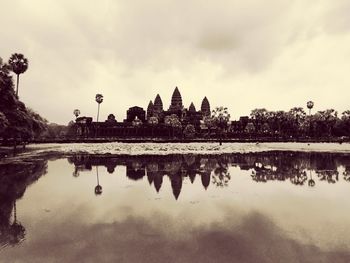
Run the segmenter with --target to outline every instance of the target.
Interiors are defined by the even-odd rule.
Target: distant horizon
[[[306,107],[306,102],[312,100],[315,104],[312,112],[333,108],[340,114],[349,108],[348,96],[350,84],[349,72],[350,64],[350,26],[349,22],[350,2],[343,0],[336,1],[326,0],[316,2],[297,0],[238,1],[221,0],[204,4],[200,1],[194,0],[185,3],[159,0],[129,2],[106,0],[101,0],[98,5],[84,1],[53,0],[47,1],[32,0],[28,1],[8,1],[2,5],[3,12],[0,18],[3,26],[0,57],[6,62],[13,53],[22,53],[29,61],[29,68],[20,78],[19,99],[52,123],[67,125],[74,118],[73,109],[80,109],[81,115],[96,118],[97,106],[94,98],[97,93],[103,94],[104,100],[101,105],[100,120],[105,120],[111,112],[119,122],[125,118],[127,108],[138,105],[146,110],[148,102],[160,93],[165,108],[169,107],[172,92],[176,85],[180,89],[185,108],[193,102],[197,110],[204,96],[208,97],[211,107],[224,106],[228,108],[232,120],[236,120],[241,116],[249,116],[252,109],[265,108],[270,111],[287,111],[294,107]]]
[[[143,110],[147,111],[147,107],[149,102],[150,101],[154,102],[155,97],[159,94],[162,100],[163,104],[164,110],[168,110],[170,106],[171,102],[171,95],[167,104],[161,95],[161,94],[157,93],[152,100],[151,98],[146,104],[143,104],[147,106],[139,105],[132,105],[125,109],[124,116],[121,114],[121,118],[116,118],[118,122],[123,122],[126,117],[127,110],[133,107],[139,107],[143,108]],[[230,111],[231,116],[230,121],[238,121],[242,117],[250,117],[251,111],[255,109],[265,109],[268,111],[282,111],[287,112],[291,109],[295,107],[299,107],[303,108],[306,114],[308,114],[308,109],[306,105],[307,101],[306,101],[304,106],[296,105],[288,109],[282,109],[272,110],[265,107],[253,108],[245,115],[237,116],[236,118],[232,118],[232,114]],[[338,117],[341,117],[342,112],[340,112],[334,107],[323,109],[319,109],[316,111],[313,107],[312,112],[313,115],[319,111],[330,109],[334,109],[338,113]],[[47,119],[50,124],[67,125],[71,121],[75,121],[75,116],[73,116],[73,108],[72,113],[72,119],[67,123],[60,123],[52,122]],[[91,115],[86,115],[81,112],[79,117],[92,117],[93,121],[96,121],[96,112]],[[117,115],[113,112],[102,114],[101,115],[106,117],[99,118],[99,122],[104,122],[107,118],[109,114]],[[210,105],[212,111],[215,107],[226,106],[224,105],[218,105],[213,107],[210,102],[209,96],[202,96],[208,98]],[[201,103],[197,105],[194,103],[195,109],[199,112]],[[184,109],[188,109],[192,101],[188,106],[184,105]],[[41,113],[32,108],[36,112],[43,116],[45,118]],[[97,104],[94,100],[92,104]],[[104,101],[101,105],[102,109]],[[181,92],[180,88],[178,87],[180,91]],[[78,107],[77,109],[81,110]],[[104,99],[105,101],[105,96]]]
[[[122,122],[126,117],[126,113],[129,108],[137,106],[143,108],[146,112],[147,106],[150,100],[154,101],[154,97],[153,100],[151,99],[146,103],[142,105],[136,105],[129,104],[131,105],[118,115],[114,112],[103,112],[103,103],[101,104],[101,108],[100,117],[99,121],[102,122],[106,120],[109,114],[113,114],[121,118],[116,118],[118,122]],[[228,107],[229,112],[231,116],[230,120],[233,121],[238,120],[242,117],[246,117],[246,116],[250,117],[251,111],[255,109],[265,109],[268,111],[283,111],[287,112],[294,107],[300,107],[304,109],[307,114],[308,110],[306,106],[307,100],[304,105],[294,105],[287,109],[275,109],[273,110],[263,106],[259,107],[252,108],[248,113],[243,115],[232,117],[232,116],[237,114],[233,114],[230,111],[230,107]],[[45,116],[45,113],[37,111],[35,108],[28,104],[20,98],[20,100],[37,113],[39,114],[47,120],[49,124],[67,125],[70,121],[74,121],[76,117],[72,114],[74,110],[80,108],[75,108],[71,110],[70,119],[67,123],[61,123],[52,121]],[[326,108],[322,109],[317,109],[317,105],[312,111],[312,115],[319,111],[330,109],[334,109],[338,113],[338,117],[341,117],[341,113],[349,109],[345,109],[340,111],[333,107]],[[78,117],[92,117],[94,122],[96,120],[96,112],[91,112],[93,113],[89,115],[82,112]],[[164,103],[164,99],[162,97],[159,93],[163,101],[164,109],[168,109],[171,103]],[[211,111],[216,107],[222,106],[226,107],[226,105],[217,105],[213,107],[210,103]],[[194,103],[196,110],[200,110],[200,103],[197,105]],[[94,99],[91,104],[97,107]],[[184,108],[187,110],[190,104],[188,106],[184,105]],[[171,101],[171,95],[168,100]],[[203,98],[209,96],[204,96]],[[211,100],[208,98],[209,102]],[[104,101],[105,103],[105,96]]]

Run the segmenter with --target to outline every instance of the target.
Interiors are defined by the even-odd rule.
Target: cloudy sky
[[[174,86],[179,87],[186,108],[193,101],[198,109],[203,97],[207,96],[212,107],[224,105],[228,107],[233,119],[249,114],[251,109],[264,107],[270,110],[288,110],[294,106],[304,106],[307,100],[315,101],[315,111],[334,107],[339,113],[349,108],[350,66],[350,0],[265,0],[175,1],[165,0],[131,1],[101,0],[97,1],[87,0],[0,0],[1,12],[0,19],[1,25],[0,56],[6,61],[13,52],[23,53],[30,61],[29,70],[21,76],[20,99],[51,122],[66,124],[73,119],[73,109],[79,108],[83,115],[96,117],[97,105],[94,99],[96,93],[102,93],[105,98],[101,108],[102,120],[110,113],[114,113],[119,122],[125,118],[127,108],[136,105],[146,108],[148,103],[158,92],[161,96],[166,109],[169,105]]]

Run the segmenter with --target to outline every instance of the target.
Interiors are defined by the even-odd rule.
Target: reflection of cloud
[[[61,225],[55,226],[55,234],[45,228],[37,229],[37,238],[27,240],[26,245],[16,251],[17,262],[78,262],[84,258],[84,262],[229,262],[350,262],[350,253],[343,250],[334,249],[329,251],[324,251],[315,246],[303,244],[289,238],[265,216],[256,213],[252,213],[243,218],[238,225],[232,222],[238,222],[236,218],[226,218],[220,222],[216,222],[208,226],[193,226],[187,220],[185,224],[181,225],[181,220],[158,215],[151,218],[128,218],[124,221],[109,224],[81,225],[78,220],[74,222],[63,221]],[[8,263],[13,259],[10,251],[4,251],[3,260]]]

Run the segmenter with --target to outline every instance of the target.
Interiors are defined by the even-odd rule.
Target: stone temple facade
[[[159,137],[180,136],[175,133],[181,134],[189,123],[193,125],[197,135],[203,131],[203,121],[205,117],[210,115],[210,104],[206,96],[202,101],[200,110],[197,111],[195,105],[191,102],[188,108],[184,107],[181,94],[179,88],[175,86],[171,99],[169,109],[164,109],[163,101],[158,93],[154,100],[149,101],[146,111],[142,107],[136,106],[130,107],[127,111],[126,117],[122,122],[118,122],[111,113],[105,122],[92,122],[92,117],[89,123],[85,123],[82,118],[78,118],[74,127],[76,129],[71,133],[83,137],[132,137],[136,136],[153,137]]]

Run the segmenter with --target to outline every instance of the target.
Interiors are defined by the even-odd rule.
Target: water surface
[[[291,152],[263,152],[258,153],[207,155],[168,155],[158,156],[142,155],[138,156],[118,155],[80,155],[40,157],[0,165],[0,262],[350,262],[350,215],[349,210],[350,154]]]

